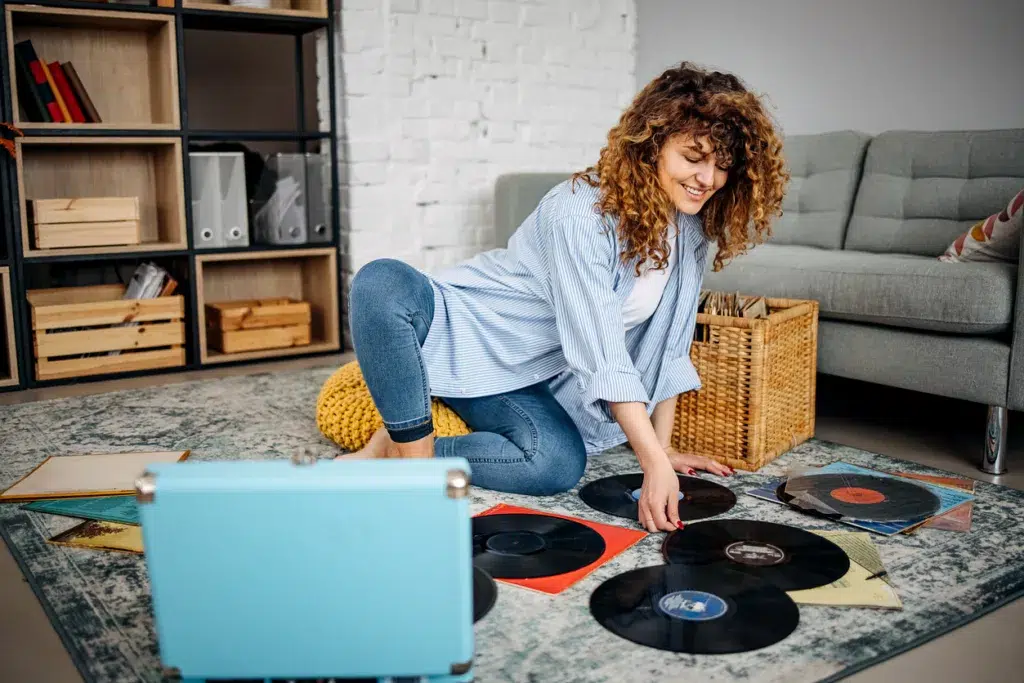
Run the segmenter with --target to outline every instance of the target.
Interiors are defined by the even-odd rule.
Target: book
[[[61,97],[70,115],[71,122],[76,123],[84,123],[86,120],[77,100],[68,82],[62,66],[59,62],[55,61],[48,64],[48,68],[56,87],[57,91]]]
[[[52,537],[46,540],[52,544],[92,549],[124,551],[139,554],[143,553],[142,527],[111,522],[87,521]]]
[[[867,532],[813,530],[811,531],[839,545],[850,559],[850,568],[846,575],[832,583],[811,589],[787,592],[795,602],[803,604],[858,607],[870,607],[888,609],[902,609],[902,603],[896,591],[884,577],[871,578],[886,570],[876,546]]]
[[[179,462],[188,458],[190,450],[147,452],[109,453],[81,455],[50,456],[0,494],[0,502],[51,499],[90,496],[133,495],[135,481],[151,462]]]
[[[15,60],[20,60],[28,71],[27,77],[29,81],[26,85],[31,89],[31,93],[25,93],[24,99],[28,101],[32,95],[39,101],[46,116],[40,120],[44,122],[64,122],[63,114],[58,106],[54,92],[50,84],[42,63],[36,52],[31,40],[22,40],[14,45]],[[26,106],[26,113],[30,112]]]
[[[140,525],[137,503],[134,496],[128,495],[115,496],[82,497],[33,501],[22,505],[22,509],[43,513],[97,521],[113,522],[131,525]]]
[[[75,95],[80,105],[87,123],[100,123],[102,120],[92,100],[89,96],[87,91],[72,62],[68,61],[61,64],[62,69],[67,79],[68,83]]]

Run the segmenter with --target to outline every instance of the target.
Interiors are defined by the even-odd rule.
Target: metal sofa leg
[[[999,406],[989,406],[985,436],[983,458],[980,469],[989,474],[997,475],[1006,473],[1007,426],[1008,408]]]

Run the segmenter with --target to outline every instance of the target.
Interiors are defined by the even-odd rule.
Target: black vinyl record
[[[908,521],[923,519],[935,514],[942,507],[939,498],[928,489],[914,482],[890,477],[841,473],[823,473],[792,477],[778,488],[777,494],[782,501],[795,508],[833,518],[846,518],[876,522]]]
[[[597,622],[612,633],[638,644],[669,651],[693,654],[726,654],[756,650],[781,641],[795,630],[799,622],[799,608],[783,590],[763,579],[723,568],[676,565],[660,565],[640,568],[617,575],[599,585],[590,596],[590,611]]]
[[[639,519],[638,502],[644,474],[639,473],[605,477],[586,484],[579,492],[580,499],[593,509],[612,515],[635,520]],[[731,509],[736,504],[736,496],[729,488],[708,480],[677,475],[680,489],[679,516],[682,521],[693,521],[719,515]]]
[[[849,557],[839,546],[823,537],[799,528],[769,522],[735,519],[703,521],[670,533],[665,539],[662,549],[666,563],[737,570],[769,581],[784,591],[808,589],[828,584],[839,579],[848,572],[850,565]]]
[[[598,532],[576,521],[544,515],[528,514],[495,514],[472,518],[474,563],[494,578],[522,579],[557,575],[581,569],[599,559],[606,549],[604,539]]]
[[[478,567],[473,566],[473,622],[478,621],[490,611],[496,601],[497,593],[497,585],[493,578],[483,570]]]

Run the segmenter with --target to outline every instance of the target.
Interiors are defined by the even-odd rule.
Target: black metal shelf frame
[[[0,0],[0,54],[6,54],[6,7],[16,5],[173,15],[176,34],[178,97],[180,123],[178,128],[92,128],[87,125],[41,127],[25,124],[21,127],[25,137],[168,137],[181,139],[183,190],[187,205],[191,192],[191,176],[188,155],[190,142],[248,141],[255,142],[296,142],[303,153],[310,143],[328,143],[331,157],[330,196],[331,239],[329,243],[292,245],[252,245],[243,248],[197,249],[194,243],[191,211],[185,210],[186,249],[87,254],[25,256],[21,233],[15,167],[11,159],[0,161],[0,239],[7,253],[0,252],[0,264],[10,266],[20,384],[9,389],[19,389],[178,373],[185,371],[283,361],[336,354],[344,350],[344,333],[339,329],[340,349],[297,353],[253,360],[223,361],[208,365],[199,363],[198,284],[195,280],[197,256],[220,253],[258,253],[329,247],[337,249],[340,242],[340,207],[336,89],[335,38],[332,28],[337,10],[334,0],[327,0],[327,18],[183,7],[182,0],[176,0],[174,7],[108,4],[86,0],[38,0],[24,1]],[[173,259],[187,259],[189,282],[186,304],[186,362],[184,366],[98,375],[60,380],[39,381],[35,378],[32,348],[31,314],[26,297],[24,267],[55,263],[112,263],[141,259]],[[186,29],[294,35],[295,43],[296,101],[298,125],[296,130],[214,130],[189,128],[185,51]],[[328,130],[316,131],[306,129],[305,81],[303,67],[305,52],[303,37],[315,31],[324,31],[327,44]],[[3,67],[0,71],[0,121],[13,121],[12,100],[8,69]],[[339,327],[344,320],[343,284],[338,276],[337,298]]]

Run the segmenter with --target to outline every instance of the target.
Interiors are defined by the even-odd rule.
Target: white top
[[[623,305],[623,317],[625,329],[630,329],[645,322],[656,310],[666,286],[676,266],[678,258],[675,247],[675,233],[668,239],[669,249],[667,265],[664,269],[656,270],[653,263],[645,263],[627,299]]]

